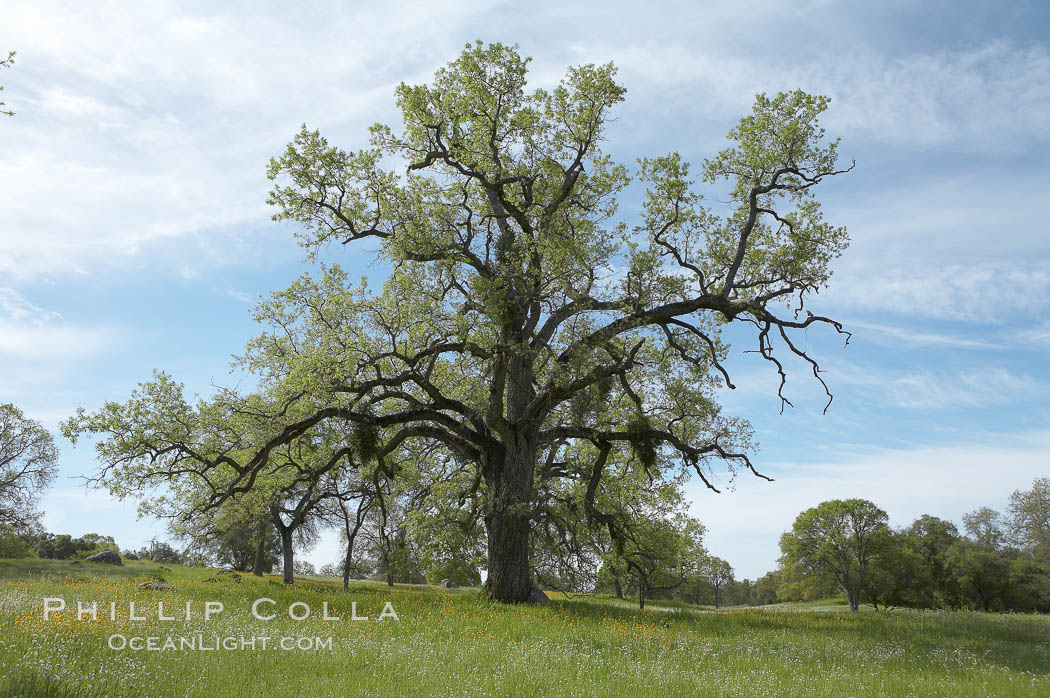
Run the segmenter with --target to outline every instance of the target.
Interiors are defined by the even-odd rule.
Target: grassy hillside
[[[238,583],[229,573],[133,561],[122,568],[48,561],[0,561],[0,695],[107,696],[409,695],[436,696],[681,696],[1050,695],[1050,618],[1043,616],[901,611],[851,614],[824,605],[819,613],[797,607],[709,612],[663,608],[643,613],[607,598],[558,598],[548,607],[506,607],[486,603],[476,591],[357,583],[348,594],[324,579],[304,580],[290,589],[273,579],[243,575]],[[190,638],[271,638],[266,649],[221,649],[113,650],[106,643],[115,632],[127,637]],[[98,620],[75,620],[76,600],[99,602]],[[280,614],[269,622],[252,618],[251,603],[262,596],[276,601],[260,610]],[[63,597],[68,609],[43,621],[43,597]],[[139,592],[135,585],[159,575],[177,589]],[[311,618],[292,621],[285,612],[294,601],[310,605]],[[281,649],[274,644],[283,638],[302,638],[312,649]],[[224,612],[204,621],[204,601],[222,601]],[[157,620],[156,602],[164,601],[169,616],[175,608],[180,621]],[[146,620],[129,620],[129,600],[146,609]],[[390,602],[401,620],[377,620],[386,602]],[[368,621],[350,621],[351,602]],[[320,619],[324,602],[339,621]],[[191,619],[184,619],[186,602],[191,602]],[[109,602],[116,603],[114,618],[109,618]]]

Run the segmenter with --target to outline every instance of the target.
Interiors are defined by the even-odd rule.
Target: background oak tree
[[[22,530],[31,527],[40,516],[36,508],[41,493],[52,481],[57,470],[58,452],[51,435],[40,423],[27,418],[21,410],[11,404],[0,404],[0,526],[9,527],[14,530]]]
[[[813,573],[830,575],[845,594],[851,611],[856,612],[868,587],[875,561],[879,558],[888,542],[890,534],[887,514],[869,501],[861,499],[827,501],[803,512],[796,519],[791,530],[781,537],[782,560],[785,565]]]

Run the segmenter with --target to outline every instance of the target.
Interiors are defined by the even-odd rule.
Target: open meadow
[[[289,588],[273,579],[145,562],[129,562],[123,567],[38,560],[0,562],[0,694],[62,696],[220,696],[296,695],[369,696],[719,696],[723,695],[818,696],[1021,696],[1050,695],[1050,616],[900,610],[851,614],[838,602],[715,611],[654,605],[643,613],[611,598],[554,596],[549,607],[490,604],[475,590],[355,582],[347,594],[333,580],[301,580]],[[128,637],[188,638],[198,649],[110,649],[112,634]],[[76,601],[98,602],[98,620],[75,619]],[[216,641],[256,637],[256,648],[214,649]],[[44,597],[61,597],[68,607],[44,620]],[[139,591],[135,585],[161,576],[175,590]],[[296,601],[310,606],[310,618],[292,621],[286,611]],[[203,616],[206,601],[220,601],[225,608],[206,621]],[[258,606],[259,615],[277,614],[271,621],[253,618],[252,603],[259,598],[273,599]],[[161,601],[175,621],[158,621],[156,603]],[[388,601],[400,619],[378,619]],[[129,601],[146,620],[129,620]],[[321,619],[324,603],[338,620]],[[351,620],[352,605],[369,620]],[[291,638],[292,649],[280,649],[281,638]]]

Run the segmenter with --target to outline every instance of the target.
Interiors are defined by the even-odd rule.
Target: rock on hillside
[[[544,592],[537,587],[533,587],[530,592],[528,599],[528,603],[537,604],[543,606],[550,604],[550,600]]]
[[[122,566],[122,560],[118,553],[112,550],[105,550],[84,559],[87,561],[98,562]]]
[[[175,590],[176,586],[166,583],[154,581],[140,583],[136,587],[137,590],[154,590],[158,591],[167,590]]]

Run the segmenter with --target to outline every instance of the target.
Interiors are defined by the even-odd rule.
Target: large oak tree
[[[308,275],[259,305],[256,318],[268,327],[242,357],[273,401],[248,450],[223,443],[240,438],[213,426],[206,430],[158,428],[158,410],[137,423],[117,405],[70,420],[69,433],[102,433],[103,478],[196,477],[226,469],[217,500],[247,491],[278,448],[329,424],[354,424],[374,430],[382,476],[395,478],[399,453],[436,447],[465,468],[460,502],[478,501],[488,540],[487,587],[490,599],[521,603],[532,593],[529,535],[551,492],[571,492],[578,515],[617,534],[615,518],[600,509],[602,487],[613,487],[607,466],[623,457],[650,473],[687,468],[709,485],[713,460],[752,470],[747,421],[723,415],[714,397],[721,384],[734,387],[723,365],[729,349],[719,333],[730,322],[753,329],[752,350],[775,366],[784,403],[785,355],[793,356],[820,381],[819,368],[793,334],[820,324],[842,333],[839,323],[804,309],[806,299],[828,283],[830,262],[847,246],[846,230],[825,223],[812,190],[827,178],[843,172],[818,120],[829,100],[798,91],[756,98],[753,111],[728,133],[732,145],[700,165],[699,176],[717,195],[719,206],[706,207],[688,163],[677,153],[640,161],[632,171],[601,150],[624,90],[612,65],[575,66],[555,88],[526,91],[527,61],[509,46],[477,44],[436,74],[433,84],[397,87],[402,127],[373,126],[370,148],[345,152],[305,126],[269,168],[276,218],[299,224],[298,238],[313,260],[333,242],[358,255],[374,253],[390,274],[378,292],[354,285],[337,265],[322,266],[319,278]],[[644,190],[637,210],[621,216],[616,201],[633,180]]]

